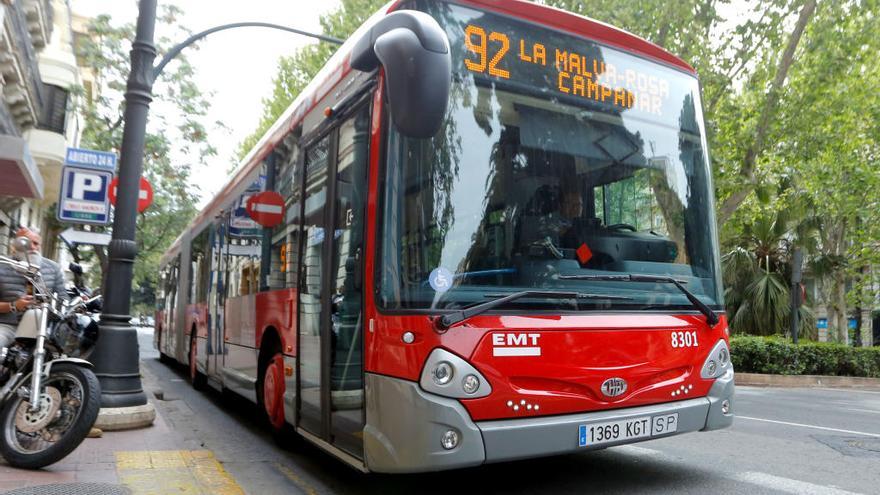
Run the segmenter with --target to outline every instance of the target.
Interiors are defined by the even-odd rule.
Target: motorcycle
[[[9,347],[0,348],[0,453],[10,465],[21,468],[36,469],[59,461],[75,449],[88,434],[97,417],[100,406],[100,386],[87,358],[98,338],[98,324],[89,312],[100,303],[100,297],[76,296],[67,301],[48,291],[37,264],[0,256],[0,264],[8,266],[24,277],[33,289],[35,305],[24,312],[16,331],[15,340]],[[19,253],[27,253],[29,246],[28,238],[17,238],[12,248]]]

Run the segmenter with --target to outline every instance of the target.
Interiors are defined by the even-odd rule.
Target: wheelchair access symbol
[[[445,292],[451,288],[453,279],[453,275],[451,271],[442,267],[437,267],[429,274],[429,285],[437,292]]]

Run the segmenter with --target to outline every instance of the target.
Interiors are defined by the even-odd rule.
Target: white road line
[[[836,392],[853,393],[872,394],[876,395],[880,395],[880,391],[875,391],[858,389],[854,388],[841,389],[818,387],[815,388],[815,390],[832,391]]]
[[[876,410],[863,409],[857,408],[844,408],[847,410],[856,412],[860,412],[876,414],[880,414],[880,411]]]
[[[845,433],[880,438],[880,434],[841,429],[812,425],[775,420],[737,415],[736,414],[735,419],[743,419],[764,422],[786,425],[791,426],[807,428]]]
[[[839,489],[791,479],[758,472],[744,472],[731,475],[729,478],[738,481],[756,485],[792,494],[802,494],[807,493],[815,495],[854,495],[856,493]]]

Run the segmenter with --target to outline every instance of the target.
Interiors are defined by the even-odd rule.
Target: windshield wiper
[[[509,294],[490,301],[434,318],[434,323],[437,331],[443,333],[453,325],[507,303],[521,298],[530,297],[541,297],[559,299],[595,299],[618,300],[631,300],[632,298],[624,296],[582,293],[578,292],[548,291],[536,290],[527,290]]]
[[[608,275],[561,275],[557,278],[564,280],[618,281],[627,282],[643,282],[666,283],[672,284],[684,294],[694,307],[706,316],[707,322],[711,327],[719,322],[719,318],[715,312],[682,285],[688,281],[665,276],[638,274],[628,274],[616,275],[610,274]]]

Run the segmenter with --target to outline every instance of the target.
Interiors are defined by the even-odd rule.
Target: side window
[[[246,212],[246,205],[249,198],[263,189],[263,180],[257,176],[249,189],[242,194],[232,206],[227,214],[226,237],[226,298],[233,298],[253,294],[259,291],[260,281],[261,250],[263,230]]]
[[[271,266],[269,280],[269,289],[295,288],[299,272],[298,255],[301,246],[300,217],[302,202],[300,151],[298,145],[298,132],[291,132],[276,150],[276,185],[275,189],[285,200],[285,220],[273,230],[272,235]]]
[[[210,259],[208,255],[208,248],[210,233],[210,228],[206,228],[193,239],[191,247],[190,272],[190,303],[202,303],[206,301],[210,274]]]

